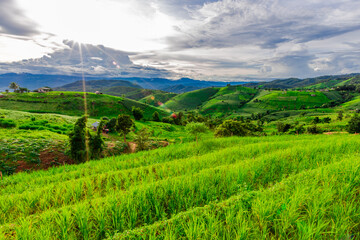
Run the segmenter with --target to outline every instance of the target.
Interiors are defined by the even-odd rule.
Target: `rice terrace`
[[[0,2],[0,240],[77,239],[93,240],[182,239],[322,239],[351,240],[360,239],[360,70],[359,40],[360,3],[353,1],[324,2],[225,0],[176,1],[154,0],[147,1],[79,0],[45,1],[5,0]]]

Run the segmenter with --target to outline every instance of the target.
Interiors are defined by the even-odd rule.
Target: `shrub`
[[[132,113],[136,121],[137,120],[141,120],[143,117],[143,110],[140,109],[142,108],[136,107],[132,107]]]
[[[217,127],[215,131],[215,136],[217,137],[230,136],[245,136],[254,135],[255,132],[260,132],[263,130],[262,129],[255,125],[249,122],[243,122],[231,120],[225,120],[222,124]]]
[[[208,127],[204,124],[206,123],[198,123],[192,122],[186,125],[186,131],[192,135],[195,136],[196,142],[197,144],[198,142],[198,137],[201,133],[205,133],[208,129]]]
[[[141,128],[137,133],[134,139],[134,140],[137,145],[137,149],[141,151],[149,148],[149,142],[150,133],[149,133],[147,128]]]
[[[312,126],[307,127],[307,133],[313,134],[317,134],[322,133],[322,129],[320,128],[316,125],[312,125]]]
[[[155,111],[152,116],[152,120],[156,122],[160,122],[160,117],[158,112],[156,111]]]
[[[12,128],[16,127],[16,123],[12,120],[10,119],[6,119],[0,118],[0,127],[3,128]]]
[[[284,133],[290,130],[291,126],[290,124],[281,122],[278,122],[277,125],[277,131],[280,133]]]
[[[356,113],[350,120],[348,123],[348,124],[346,128],[349,133],[360,133],[360,118]]]

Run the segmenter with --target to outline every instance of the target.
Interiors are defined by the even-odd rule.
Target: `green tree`
[[[14,90],[14,93],[19,87],[19,85],[17,83],[13,82],[11,82],[9,86],[9,88]]]
[[[290,124],[281,122],[278,122],[277,125],[277,131],[280,133],[284,133],[288,131],[289,129],[290,131],[291,126]]]
[[[88,151],[86,139],[86,129],[87,117],[83,116],[76,121],[73,131],[69,134],[70,146],[70,152],[72,159],[76,161],[77,163],[84,162],[88,159]]]
[[[134,122],[129,115],[119,115],[117,119],[116,127],[115,127],[117,132],[124,136],[124,142],[126,142],[126,136],[130,131],[134,124]]]
[[[188,123],[185,128],[187,132],[194,136],[196,140],[197,145],[198,143],[198,138],[201,133],[205,133],[208,129],[208,127],[204,124],[206,123],[202,123],[190,122],[192,123]]]
[[[349,133],[360,133],[360,118],[358,114],[355,114],[350,120],[348,123],[347,127],[346,128]]]
[[[109,132],[115,132],[116,130],[117,119],[115,118],[113,118],[109,120],[106,124],[106,128],[109,129]]]
[[[90,139],[89,140],[89,145],[91,157],[91,159],[95,159],[100,158],[105,145],[101,135],[103,127],[104,127],[105,123],[105,121],[103,120],[101,120],[99,125],[97,129],[97,132],[95,136],[91,136],[89,132],[88,135]]]
[[[341,121],[343,120],[343,111],[339,111],[338,114],[337,119]]]
[[[147,128],[142,128],[137,132],[135,137],[134,140],[137,145],[137,149],[141,151],[144,150],[146,150],[149,146],[149,141],[150,133]]]
[[[245,136],[254,135],[255,132],[261,132],[263,131],[261,127],[255,125],[250,122],[243,122],[231,120],[225,120],[222,124],[217,127],[215,131],[215,135],[216,137],[237,136]]]
[[[143,117],[143,110],[140,109],[142,108],[136,107],[133,106],[132,109],[132,113],[136,121],[137,120],[141,120]]]
[[[155,111],[152,116],[152,120],[156,122],[160,122],[161,121],[160,118],[159,113],[156,111]]]
[[[30,91],[26,88],[19,87],[20,94],[21,93],[28,92]]]

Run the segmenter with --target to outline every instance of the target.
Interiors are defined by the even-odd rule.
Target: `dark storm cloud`
[[[0,0],[0,34],[4,34],[8,35],[28,37],[39,34],[39,31],[37,30],[37,26],[32,20],[28,19],[20,8],[19,8],[14,0]]]

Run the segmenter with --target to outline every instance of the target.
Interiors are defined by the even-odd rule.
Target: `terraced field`
[[[85,107],[84,104],[84,94],[80,92],[55,92],[43,93],[6,93],[0,100],[0,108],[4,109],[33,112],[38,113],[54,113],[72,116],[83,116]],[[99,118],[104,116],[111,117],[115,117],[121,114],[131,114],[131,110],[133,106],[141,108],[144,112],[144,117],[151,120],[152,114],[157,110],[161,116],[169,116],[166,112],[149,105],[144,104],[130,99],[106,95],[99,95],[92,93],[87,93],[86,96],[88,113],[90,117]]]
[[[360,139],[355,135],[330,136],[324,135],[313,136],[302,135],[298,136],[282,136],[211,139],[201,142],[198,146],[193,143],[174,145],[161,149],[88,162],[80,165],[67,165],[45,171],[34,172],[30,174],[20,173],[3,179],[0,183],[0,239],[201,239],[288,239],[354,239],[360,235],[360,202],[358,197],[360,189]]]

